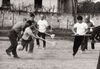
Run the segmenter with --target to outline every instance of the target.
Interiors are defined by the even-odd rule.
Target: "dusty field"
[[[100,48],[99,43],[95,44],[96,45],[96,49],[95,50],[91,50],[90,46],[90,42],[89,45],[89,47],[87,51],[85,52],[87,53],[81,54],[80,49],[78,52],[75,58],[73,58],[72,54],[72,50],[73,42],[66,39],[67,40],[60,40],[62,39],[56,40],[58,43],[56,47],[55,48],[53,47],[48,43],[47,44],[47,49],[45,50],[42,49],[42,45],[40,49],[37,49],[36,47],[36,43],[35,45],[34,52],[32,57],[31,59],[25,51],[18,51],[18,55],[20,56],[20,59],[16,59],[12,57],[8,57],[5,52],[5,48],[6,50],[10,44],[11,43],[7,40],[8,38],[6,37],[0,37],[0,69],[96,69],[97,62]],[[48,40],[52,41],[51,39],[47,38]]]

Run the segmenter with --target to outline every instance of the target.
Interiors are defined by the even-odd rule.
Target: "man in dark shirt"
[[[85,19],[85,22],[88,26],[88,30],[86,34],[91,34],[92,31],[94,27],[94,24],[92,23],[90,19],[90,15],[87,15]],[[83,53],[84,53],[87,48],[88,50],[88,41],[90,37],[91,36],[84,36],[84,39],[81,45],[82,54]],[[94,49],[95,47],[94,48],[94,43],[91,43],[91,48]]]
[[[11,56],[11,51],[12,53],[14,58],[19,58],[17,54],[16,50],[18,43],[17,44],[18,40],[17,42],[18,34],[20,34],[24,27],[27,27],[31,25],[33,23],[25,22],[19,22],[15,24],[9,32],[8,35],[9,39],[11,43],[10,47],[7,49],[6,50],[7,55],[10,56]]]
[[[94,28],[92,34],[91,35],[91,39],[93,43],[94,41],[94,39],[98,37],[99,38],[100,38],[100,33],[99,35],[100,31],[100,26],[98,26]],[[98,40],[99,40],[100,39],[98,39]]]
[[[100,26],[98,26],[94,28],[92,33],[91,36],[92,41],[90,42],[94,43],[95,41],[95,37],[98,37],[100,41],[100,33],[99,35],[100,30]],[[97,65],[97,69],[100,69],[100,53],[99,56]]]

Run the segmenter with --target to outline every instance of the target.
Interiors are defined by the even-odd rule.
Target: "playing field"
[[[92,50],[90,46],[90,44],[89,42],[88,49],[84,54],[81,54],[81,52],[80,48],[75,58],[73,58],[72,53],[73,41],[72,41],[65,39],[55,38],[55,41],[58,43],[56,47],[51,46],[51,44],[47,43],[47,49],[45,50],[42,49],[42,41],[41,44],[41,48],[39,49],[36,48],[37,45],[35,43],[34,52],[32,56],[32,58],[30,58],[28,54],[25,50],[23,51],[18,51],[18,56],[19,54],[20,59],[16,59],[12,57],[7,56],[5,52],[5,50],[9,47],[10,43],[7,37],[0,37],[0,69],[96,69],[96,64],[97,66],[98,57],[100,48],[99,44],[100,45],[99,43],[97,43],[95,44],[96,48],[95,50]],[[47,40],[52,41],[54,41],[54,40],[53,40],[49,38],[47,38]]]

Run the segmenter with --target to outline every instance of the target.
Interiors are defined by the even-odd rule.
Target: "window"
[[[35,8],[42,8],[42,0],[35,0]]]
[[[10,0],[2,0],[2,6],[10,6]]]

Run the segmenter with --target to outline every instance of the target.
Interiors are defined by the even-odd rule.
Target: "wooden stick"
[[[91,34],[79,35],[72,34],[72,36],[91,36]]]

